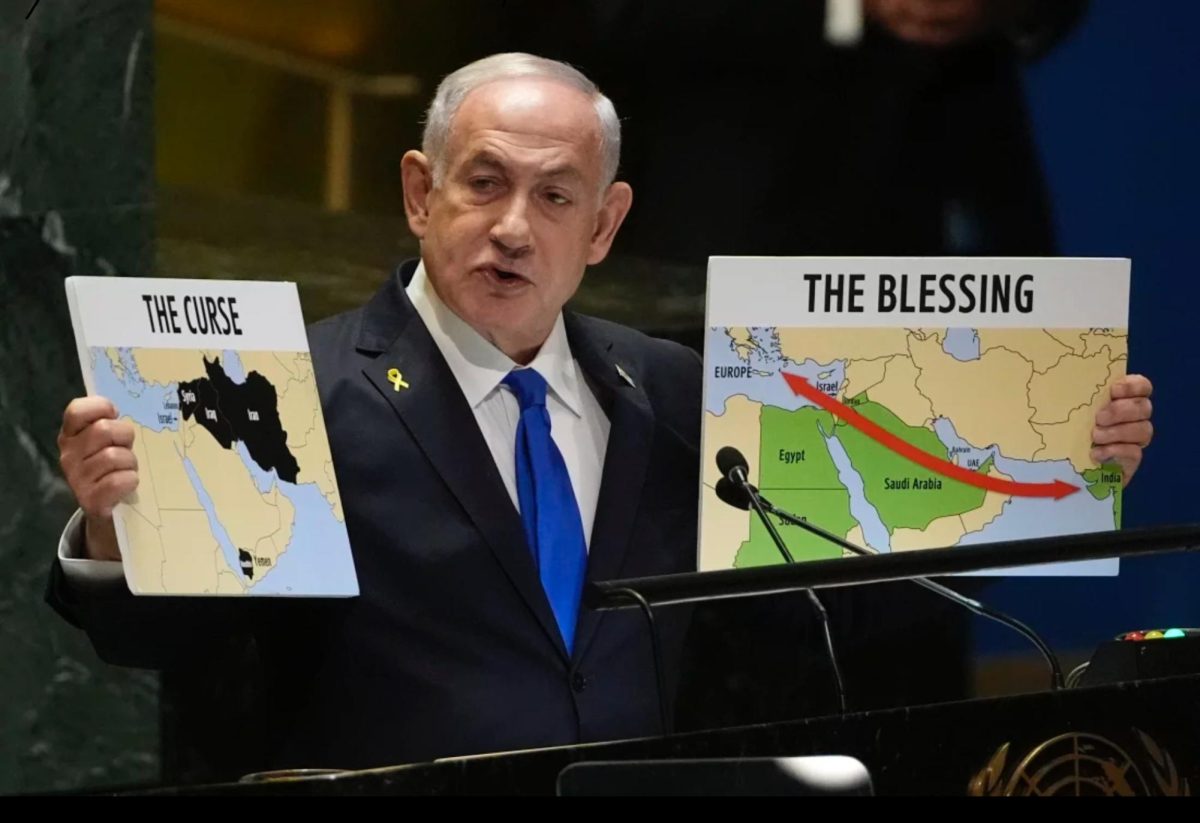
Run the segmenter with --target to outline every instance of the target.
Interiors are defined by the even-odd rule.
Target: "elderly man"
[[[588,266],[603,260],[632,202],[630,186],[616,181],[620,127],[611,103],[583,75],[565,65],[522,54],[504,54],[472,63],[444,79],[430,108],[422,152],[408,152],[401,163],[408,225],[421,242],[421,260],[406,262],[365,307],[314,325],[310,340],[362,592],[349,602],[167,602],[132,598],[121,582],[94,579],[117,555],[110,510],[137,482],[131,432],[104,398],[77,398],[66,410],[60,442],[64,470],[83,512],[64,535],[49,594],[59,611],[88,631],[103,657],[117,663],[160,666],[204,658],[206,643],[234,630],[252,633],[262,665],[263,766],[369,766],[462,754],[661,733],[655,665],[650,640],[638,614],[579,611],[583,580],[683,572],[695,564],[701,378],[699,358],[680,346],[564,310]],[[659,615],[668,690],[682,644],[686,612],[668,609]],[[1109,407],[1122,443],[1141,443],[1147,410],[1125,399]],[[398,389],[386,380],[389,369],[401,369],[408,388]],[[1125,382],[1123,392],[1144,394],[1140,384]]]
[[[563,310],[589,265],[603,260],[632,202],[630,186],[614,181],[619,155],[620,126],[611,103],[574,68],[514,53],[479,60],[444,79],[430,108],[422,152],[408,152],[401,163],[408,225],[421,241],[421,260],[404,264],[366,306],[310,328],[310,340],[362,596],[346,603],[167,603],[131,598],[119,580],[100,595],[73,580],[87,570],[56,576],[54,593],[61,611],[88,630],[101,655],[113,662],[165,667],[205,653],[203,641],[235,628],[252,631],[263,667],[268,766],[367,766],[661,732],[651,643],[640,614],[579,612],[582,580],[686,571],[695,565],[701,363],[690,349]],[[84,398],[67,409],[61,444],[64,470],[85,514],[86,541],[68,533],[60,564],[77,565],[70,555],[118,559],[110,511],[137,483],[131,431],[102,398]],[[660,620],[667,650],[680,648],[686,615],[664,612]],[[400,369],[409,388],[397,391],[386,375]]]

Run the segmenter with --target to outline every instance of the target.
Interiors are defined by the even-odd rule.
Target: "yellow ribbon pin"
[[[394,391],[398,392],[402,388],[406,389],[410,387],[408,383],[404,380],[400,371],[395,368],[390,368],[387,373],[387,380],[392,383]]]

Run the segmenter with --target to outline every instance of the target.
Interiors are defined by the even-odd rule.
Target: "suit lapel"
[[[527,544],[521,520],[510,499],[480,429],[448,365],[403,291],[403,282],[412,271],[406,268],[368,305],[359,342],[360,350],[381,352],[362,372],[393,409],[477,528],[506,573],[565,660],[566,651]],[[397,388],[387,374],[394,368],[408,386]]]
[[[618,578],[630,545],[634,523],[646,477],[654,432],[654,415],[647,396],[638,383],[639,377],[612,342],[591,332],[579,317],[566,313],[567,330],[573,354],[591,384],[601,395],[600,402],[608,411],[611,425],[589,551],[587,582]],[[605,614],[584,608],[579,616],[575,644],[575,659],[582,659]]]

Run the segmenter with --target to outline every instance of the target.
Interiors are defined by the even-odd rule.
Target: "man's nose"
[[[532,250],[532,237],[528,214],[529,202],[526,196],[514,196],[507,203],[505,208],[493,225],[490,232],[490,239],[506,256],[513,257],[523,256]]]

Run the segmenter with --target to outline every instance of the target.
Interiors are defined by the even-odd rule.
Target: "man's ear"
[[[596,226],[591,239],[588,260],[589,266],[602,262],[610,250],[612,243],[632,204],[632,188],[626,182],[615,182],[609,186],[597,216]]]
[[[419,239],[424,238],[428,222],[429,197],[433,187],[432,165],[427,157],[420,151],[410,150],[402,158],[401,169],[404,203],[408,224],[413,234]]]

